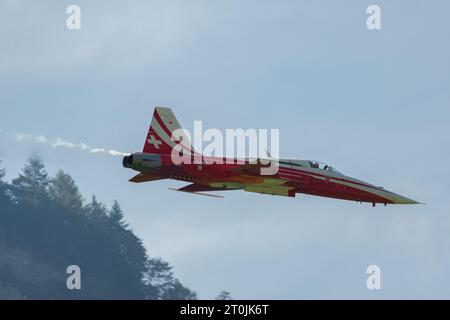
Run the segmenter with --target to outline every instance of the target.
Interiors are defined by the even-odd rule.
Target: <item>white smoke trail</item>
[[[96,149],[91,149],[90,152],[93,153],[102,153],[106,152],[106,150],[102,148],[94,148]]]
[[[130,154],[131,153],[127,153],[114,150],[108,150],[108,154],[109,154],[113,156],[129,156]]]
[[[75,148],[83,150],[89,150],[89,146],[84,143],[82,143],[76,144],[62,139],[58,137],[52,144],[52,147],[60,147]]]
[[[111,149],[99,148],[92,148],[88,145],[82,142],[78,143],[71,142],[58,137],[54,139],[50,139],[42,135],[36,135],[25,133],[16,134],[16,141],[21,142],[30,142],[49,145],[54,148],[65,148],[76,149],[92,153],[106,154],[114,156],[126,156],[131,154],[123,152]]]
[[[22,141],[32,141],[36,143],[45,144],[48,142],[48,139],[45,137],[41,135],[35,136],[37,135],[25,134],[17,134],[16,137],[17,141],[21,142]]]

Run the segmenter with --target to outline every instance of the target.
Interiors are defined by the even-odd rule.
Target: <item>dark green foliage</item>
[[[109,211],[93,196],[88,204],[84,205],[81,195],[73,179],[67,174],[59,170],[55,178],[49,178],[42,162],[34,157],[25,166],[22,173],[9,185],[3,180],[5,172],[0,168],[0,299],[10,298],[53,299],[196,299],[195,293],[186,288],[173,276],[170,266],[162,260],[149,258],[141,240],[132,233],[124,219],[124,214],[116,200]],[[70,265],[78,265],[81,269],[82,290],[68,290],[66,286],[67,275],[66,268]]]
[[[81,195],[76,185],[74,180],[67,174],[60,170],[53,179],[50,180],[49,193],[52,200],[62,206],[68,209],[80,210],[83,204]]]
[[[3,180],[3,179],[5,175],[5,171],[4,169],[0,167],[0,210],[9,204],[9,198],[7,194],[8,192],[7,185]],[[0,160],[0,164],[1,166],[1,162]]]
[[[109,216],[110,220],[114,223],[119,227],[123,228],[127,228],[128,226],[128,224],[123,220],[124,218],[123,212],[119,204],[115,199],[114,201],[110,211],[109,212]]]
[[[146,294],[148,299],[175,300],[181,300],[183,299],[192,300],[196,299],[196,294],[183,286],[174,276],[171,270],[172,268],[168,263],[158,258],[150,259],[148,261],[147,269],[144,276],[144,281],[147,286]]]
[[[23,173],[17,178],[12,181],[12,185],[15,198],[18,202],[25,203],[29,205],[37,205],[48,202],[49,198],[47,190],[50,180],[42,162],[37,158],[35,157],[30,159],[23,169]]]
[[[227,291],[223,291],[219,293],[219,295],[214,299],[217,300],[233,300],[229,292]]]

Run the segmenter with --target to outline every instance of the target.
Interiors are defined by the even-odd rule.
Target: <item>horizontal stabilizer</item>
[[[143,173],[139,173],[139,174],[135,176],[128,180],[131,182],[139,183],[144,182],[159,180],[166,179],[163,177],[157,176]]]

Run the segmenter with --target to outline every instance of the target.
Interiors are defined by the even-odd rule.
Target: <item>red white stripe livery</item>
[[[143,182],[164,179],[173,179],[191,182],[187,186],[176,190],[191,193],[218,197],[216,195],[204,192],[211,191],[240,190],[281,196],[294,197],[298,193],[362,202],[389,204],[417,204],[418,202],[389,191],[385,189],[345,175],[330,166],[316,161],[283,159],[271,160],[279,167],[274,175],[261,175],[261,169],[266,166],[260,159],[254,161],[204,157],[194,150],[188,138],[171,109],[156,106],[144,146],[143,151],[124,157],[122,166],[138,171],[137,175],[129,180],[133,182]],[[188,154],[192,160],[188,163],[174,164],[171,155],[174,148],[178,151],[183,149],[184,154]]]

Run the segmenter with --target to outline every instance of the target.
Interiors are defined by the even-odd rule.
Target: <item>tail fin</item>
[[[143,151],[144,153],[165,154],[171,154],[173,147],[179,145],[187,151],[185,152],[195,153],[195,151],[192,147],[190,142],[184,131],[170,108],[160,107],[156,107],[154,111],[151,123],[144,145]]]

